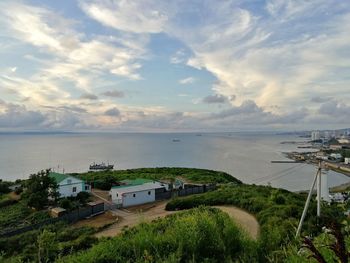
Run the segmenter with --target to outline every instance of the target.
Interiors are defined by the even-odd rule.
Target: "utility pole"
[[[317,180],[318,180],[317,193],[317,216],[320,217],[321,215],[321,175],[322,171],[321,164],[322,164],[320,160],[319,163],[318,169],[311,186],[304,208],[298,227],[296,234],[296,236],[297,238],[300,234],[302,226],[303,223],[308,209],[312,194],[313,191]]]

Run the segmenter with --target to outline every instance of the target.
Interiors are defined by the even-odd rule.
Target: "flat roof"
[[[133,185],[121,187],[116,187],[111,189],[112,191],[112,189],[116,190],[116,192],[120,193],[124,193],[137,192],[150,190],[162,188],[165,188],[165,186],[161,186],[161,185],[154,183],[145,183],[147,184],[139,185]]]

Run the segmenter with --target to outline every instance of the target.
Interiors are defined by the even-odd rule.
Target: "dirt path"
[[[150,208],[140,213],[136,212],[127,212],[124,210],[120,211],[121,215],[118,217],[120,218],[119,222],[100,232],[96,233],[96,237],[109,237],[114,236],[120,234],[125,227],[131,227],[136,225],[142,222],[149,222],[157,218],[164,217],[171,214],[176,213],[176,211],[165,211],[166,202],[160,202],[155,204]],[[228,213],[230,217],[242,227],[252,238],[256,240],[259,234],[259,225],[257,221],[254,216],[241,209],[231,206],[214,206],[220,209],[224,212]],[[118,211],[115,213],[118,214]]]
[[[224,212],[225,212],[239,225],[247,232],[249,236],[250,236],[254,239],[257,240],[258,236],[259,236],[260,228],[259,224],[254,216],[243,210],[239,208],[232,206],[215,206],[215,207],[220,209]]]

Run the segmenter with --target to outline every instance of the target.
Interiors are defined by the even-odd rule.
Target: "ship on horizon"
[[[114,167],[114,165],[110,164],[106,164],[103,162],[100,164],[96,164],[95,162],[89,166],[89,170],[112,170]]]

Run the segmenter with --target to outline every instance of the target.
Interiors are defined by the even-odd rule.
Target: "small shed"
[[[94,202],[90,202],[86,204],[90,207],[91,207],[91,209],[92,215],[102,213],[104,212],[104,202],[102,201],[96,201]]]
[[[51,217],[54,217],[55,218],[63,216],[65,213],[66,215],[66,209],[65,209],[61,207],[54,207],[56,208],[52,208],[50,211],[50,212]]]

